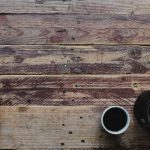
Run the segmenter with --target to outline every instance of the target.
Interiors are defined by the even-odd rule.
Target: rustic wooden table
[[[133,106],[137,97],[142,91],[150,89],[150,0],[51,0],[0,0],[0,101],[0,150],[49,150],[53,149],[94,150],[150,150],[150,132],[143,129],[137,124],[133,114]],[[129,111],[131,118],[131,123],[127,131],[123,134],[119,136],[111,136],[105,133],[101,127],[100,121],[101,115],[104,109],[112,105],[117,105],[125,107]]]

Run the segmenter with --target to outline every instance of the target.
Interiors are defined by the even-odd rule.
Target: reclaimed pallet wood
[[[138,95],[145,90],[150,90],[150,0],[49,0],[0,0],[0,150],[150,150],[150,135],[148,131],[141,128],[137,123],[133,114],[133,107]],[[112,105],[117,105],[125,107],[129,112],[131,119],[131,123],[127,132],[119,136],[111,136],[105,133],[102,128],[100,122],[102,111],[107,107]]]
[[[52,13],[67,14],[65,13],[74,14],[122,14],[150,14],[150,4],[149,0],[142,0],[144,1],[138,0],[124,0],[126,1],[120,0],[72,0],[0,0],[0,13]]]
[[[73,148],[80,149],[92,149],[96,148],[105,150],[106,149],[112,150],[114,147],[122,150],[143,150],[141,149],[148,150],[150,147],[150,142],[149,144],[150,135],[149,133],[140,127],[139,127],[134,118],[132,112],[132,107],[126,107],[130,114],[131,119],[131,123],[128,129],[125,133],[118,137],[109,136],[102,130],[100,122],[101,113],[106,107],[99,105],[97,106],[79,106],[75,107],[69,106],[63,107],[51,106],[42,107],[44,106],[34,107],[35,106],[27,107],[23,106],[9,107],[0,107],[0,148],[3,149],[30,150],[53,149],[69,149]]]
[[[150,46],[128,45],[120,45],[116,46],[104,45],[80,46],[74,45],[70,46],[62,45],[32,45],[3,45],[5,46],[0,45],[0,74],[59,74],[130,74],[134,73],[135,74],[150,74]]]
[[[68,76],[64,75],[52,76],[38,76],[40,75],[20,76],[13,76],[0,76],[0,105],[8,106],[21,105],[52,105],[57,106],[64,105],[62,106],[93,105],[98,105],[105,106],[116,105],[133,106],[136,99],[139,94],[144,90],[150,90],[150,75],[100,75],[91,75],[74,75]]]
[[[150,15],[130,15],[132,16],[124,15],[56,15],[58,14],[52,15],[31,14],[13,15],[0,15],[0,45],[25,45],[34,44],[32,45],[39,44],[131,44],[150,45]]]

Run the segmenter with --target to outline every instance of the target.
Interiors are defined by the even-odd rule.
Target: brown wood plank
[[[5,45],[13,45],[17,44],[21,45],[32,44],[134,44],[149,45],[150,41],[150,15],[130,15],[132,16],[124,15],[52,15],[26,14],[21,15],[0,15],[0,44]]]
[[[25,107],[21,106],[17,107],[4,107],[0,106],[0,126],[1,124],[0,133],[0,149],[25,149],[31,150],[52,149],[66,149],[72,148],[81,149],[86,148],[91,150],[95,148],[111,150],[115,148],[116,149],[129,150],[142,150],[140,149],[148,150],[150,147],[149,138],[150,140],[150,134],[139,126],[136,122],[132,113],[132,107],[124,107],[129,111],[131,119],[130,125],[128,129],[125,133],[118,137],[110,136],[105,133],[101,127],[100,120],[101,114],[105,107],[101,106],[93,106],[61,107],[54,106],[56,107],[32,107]],[[68,134],[71,132],[73,134]]]
[[[128,45],[112,46],[103,45],[83,46],[74,46],[76,45],[69,46],[61,45],[63,46],[56,45],[52,46],[46,45],[30,46],[32,45],[24,46],[23,45],[17,46],[6,45],[2,46],[1,44],[0,49],[0,74],[132,74],[130,73],[139,74],[146,74],[150,73],[150,46],[138,46],[136,45],[132,46]]]
[[[0,0],[0,13],[60,13],[62,14],[67,13],[72,14],[70,13],[76,14],[74,13],[81,14],[150,14],[150,4],[149,0],[142,0],[144,1],[136,0],[124,0],[126,1],[118,0],[91,0],[65,0]]]
[[[54,76],[28,76],[0,76],[0,105],[10,106],[13,105],[53,105],[57,106],[64,105],[68,106],[73,105],[99,105],[103,106],[116,105],[121,105],[130,106],[134,105],[134,103],[138,95],[144,90],[150,90],[150,75],[109,75],[105,76],[101,75],[97,76],[92,75],[74,75],[68,76],[64,75]]]

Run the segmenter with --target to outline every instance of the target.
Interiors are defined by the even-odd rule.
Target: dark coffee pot
[[[142,126],[148,128],[146,127],[150,128],[150,89],[149,91],[145,91],[140,94],[137,99],[134,106],[134,113],[137,120],[140,124]]]

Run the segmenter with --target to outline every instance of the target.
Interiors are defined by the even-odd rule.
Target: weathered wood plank
[[[133,44],[150,45],[150,15],[133,15],[129,16],[125,15],[44,15],[32,14],[28,15],[25,14],[21,15],[0,15],[0,44],[5,45],[13,45],[17,44],[21,45],[30,44]]]
[[[150,75],[118,75],[98,76],[90,75],[78,76],[72,75],[70,76],[60,75],[58,76],[0,76],[0,105],[10,106],[19,105],[53,105],[57,106],[64,105],[68,106],[73,105],[99,105],[103,106],[116,105],[121,105],[130,106],[134,105],[134,103],[138,95],[144,90],[150,90]]]
[[[81,14],[150,14],[150,4],[149,0],[143,0],[142,2],[139,0],[128,0],[124,1],[120,0],[91,0],[81,0],[83,1],[77,0],[0,0],[0,13],[60,13],[62,14],[67,13],[72,14],[70,13],[76,14],[74,13]]]
[[[0,45],[0,74],[129,74],[134,73],[139,74],[150,73],[150,46],[135,46],[126,45],[116,46],[98,45],[88,46],[64,46],[66,45],[58,46],[59,45],[51,46],[46,45],[36,46],[30,46],[32,45],[25,46],[19,45],[21,46]]]
[[[138,150],[142,148],[148,150],[150,147],[149,138],[150,140],[150,134],[146,131],[139,127],[134,118],[132,112],[132,108],[126,107],[130,114],[131,118],[131,123],[126,133],[118,137],[110,136],[105,133],[102,129],[100,124],[100,120],[101,114],[105,107],[99,106],[94,106],[60,107],[22,107],[24,106],[16,107],[4,107],[0,106],[0,149],[15,149],[17,150],[22,149],[31,150],[50,149],[54,148],[58,149],[65,148],[63,149],[72,148],[76,148],[81,149],[86,148],[93,149],[91,148],[111,149],[116,148],[124,150]]]

